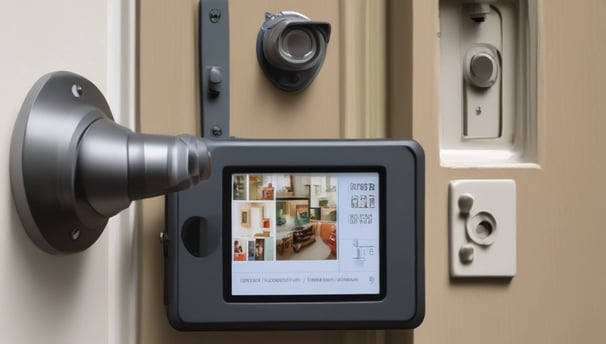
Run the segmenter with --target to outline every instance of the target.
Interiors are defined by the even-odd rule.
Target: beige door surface
[[[452,169],[440,167],[438,139],[438,43],[436,34],[438,25],[438,1],[414,0],[412,4],[413,30],[413,68],[412,91],[413,136],[425,147],[427,159],[426,226],[426,262],[427,310],[425,322],[414,334],[414,343],[606,343],[606,296],[606,225],[604,219],[606,212],[606,88],[603,83],[606,78],[606,2],[599,0],[568,1],[564,0],[539,0],[539,68],[538,97],[539,168],[517,169]],[[454,282],[449,279],[448,263],[447,200],[449,180],[472,178],[513,178],[517,183],[517,273],[510,283],[486,280]]]
[[[362,75],[344,71],[345,49],[362,50],[366,44],[381,44],[370,40],[357,39],[354,45],[344,45],[343,25],[349,25],[358,31],[362,26],[342,21],[345,11],[373,14],[374,21],[383,11],[361,11],[384,1],[320,0],[307,1],[295,0],[233,0],[229,2],[231,90],[230,134],[238,137],[269,138],[338,138],[346,135],[355,136],[378,135],[376,129],[373,135],[357,122],[350,120],[352,111],[345,113],[345,109],[360,105],[366,108],[381,107],[381,101],[368,102],[350,85],[363,82]],[[197,38],[198,0],[171,2],[156,0],[140,1],[140,128],[142,132],[175,134],[183,132],[198,134],[199,123],[197,61]],[[385,333],[380,331],[358,332],[331,331],[309,332],[265,332],[181,333],[172,329],[167,321],[163,305],[163,267],[158,237],[164,226],[164,204],[162,198],[143,202],[140,224],[142,229],[141,321],[140,330],[140,343],[233,343],[237,342],[256,343],[361,343],[408,338],[408,332]],[[274,88],[261,72],[256,59],[256,37],[266,12],[277,12],[283,10],[299,11],[312,18],[331,21],[332,31],[327,58],[321,72],[308,90],[298,94],[287,94]],[[350,67],[360,64],[374,78],[383,78],[383,73],[372,73],[373,68],[382,68],[383,64],[366,68],[359,54],[348,58]],[[348,76],[356,77],[356,81],[348,82]],[[384,117],[383,110],[376,118]],[[350,123],[352,128],[346,128],[345,123]],[[371,87],[370,93],[378,89]]]
[[[84,1],[70,0],[47,1],[3,0],[0,12],[0,112],[0,177],[2,194],[0,204],[0,342],[21,344],[38,343],[62,344],[101,343],[120,343],[134,340],[133,332],[123,327],[134,323],[134,314],[125,313],[122,305],[130,303],[121,298],[122,292],[130,289],[121,284],[123,280],[116,269],[123,251],[112,245],[111,232],[122,229],[113,221],[96,243],[88,251],[67,256],[54,256],[41,251],[27,236],[22,226],[13,201],[9,176],[9,154],[12,130],[21,106],[29,90],[39,78],[48,73],[60,70],[72,71],[88,77],[106,95],[120,94],[116,70],[122,65],[113,58],[127,59],[128,53],[117,49],[116,39],[121,39],[120,16],[124,2],[101,0]],[[109,102],[113,108],[120,108],[121,101],[114,96]]]

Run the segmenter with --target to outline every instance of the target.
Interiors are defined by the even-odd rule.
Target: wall
[[[382,43],[373,39],[383,35],[383,27],[373,24],[385,14],[381,9],[382,1],[370,0],[306,0],[234,0],[230,2],[231,95],[230,134],[241,137],[286,138],[325,138],[373,136],[382,135],[383,124],[368,131],[361,123],[380,123],[385,116],[383,94],[372,97],[365,94],[362,89],[381,90],[384,74],[382,62],[368,65],[365,58],[355,55],[346,55],[344,51],[365,51],[365,47]],[[140,128],[141,132],[173,134],[184,132],[197,134],[199,126],[197,59],[197,32],[198,0],[172,2],[148,0],[139,3],[139,32]],[[180,333],[171,328],[166,318],[163,303],[163,275],[161,250],[158,239],[164,225],[164,205],[162,197],[143,202],[139,218],[142,237],[141,270],[140,339],[142,343],[208,343],[245,341],[249,343],[368,343],[410,340],[409,332],[357,331],[258,332]],[[296,95],[286,94],[274,89],[258,67],[255,50],[256,36],[267,11],[276,12],[281,10],[296,10],[314,18],[331,21],[332,29],[327,58],[320,74],[308,90]],[[366,36],[348,35],[344,27],[355,27]],[[383,61],[382,50],[369,49],[375,61]]]
[[[230,1],[230,55],[231,79],[231,111],[230,116],[231,134],[240,137],[275,138],[329,138],[340,137],[341,114],[339,101],[341,89],[339,62],[342,54],[339,48],[341,43],[339,1],[335,0],[319,1],[299,1],[295,0],[283,1],[240,1]],[[265,12],[275,13],[282,10],[291,10],[298,11],[314,19],[331,21],[333,30],[328,48],[329,52],[322,70],[310,88],[300,94],[287,94],[272,86],[259,69],[256,57],[256,42],[258,30],[263,22]]]
[[[606,343],[606,311],[604,263],[606,259],[606,230],[601,216],[606,210],[606,155],[603,150],[606,145],[605,93],[606,61],[606,2],[599,0],[568,1],[564,0],[539,1],[539,85],[538,112],[540,169],[449,169],[440,167],[438,145],[438,42],[436,36],[438,24],[438,1],[414,0],[412,4],[413,31],[412,134],[425,147],[427,158],[426,223],[427,313],[424,324],[415,333],[415,343]],[[512,178],[516,180],[518,196],[517,213],[517,274],[510,282],[483,280],[454,282],[448,278],[447,189],[449,180],[470,178]]]
[[[387,75],[386,82],[387,91],[386,92],[387,136],[393,138],[411,138],[413,126],[412,106],[413,64],[413,15],[412,0],[391,0],[387,1],[386,37],[387,41],[386,50]]]

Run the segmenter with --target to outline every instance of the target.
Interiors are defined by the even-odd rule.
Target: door
[[[438,14],[438,1],[412,0],[413,31],[412,50],[412,103],[398,102],[398,106],[410,109],[412,114],[412,134],[426,150],[426,297],[427,305],[425,321],[415,333],[414,343],[605,343],[606,304],[605,291],[606,234],[603,215],[606,211],[606,153],[605,85],[606,69],[604,63],[606,56],[606,2],[599,0],[570,1],[554,0],[538,1],[538,67],[538,138],[539,166],[534,168],[441,168],[439,150],[438,68],[439,44],[437,40]],[[455,179],[500,179],[514,179],[517,183],[517,274],[511,281],[486,280],[454,281],[449,279],[448,242],[448,182]],[[406,135],[402,128],[394,134]]]
[[[247,138],[309,138],[380,137],[384,135],[385,106],[385,1],[373,0],[234,0],[229,2],[230,38],[230,87],[231,94],[230,135]],[[142,132],[174,134],[185,132],[197,135],[199,126],[197,59],[198,0],[192,0],[167,3],[161,0],[141,1],[139,14],[140,122]],[[162,198],[143,201],[141,221],[142,235],[140,329],[141,343],[159,343],[239,342],[254,343],[282,342],[297,343],[382,343],[391,340],[403,342],[410,339],[411,333],[403,331],[386,332],[382,331],[256,332],[178,332],[169,326],[163,304],[163,262],[158,237],[164,226],[164,203]],[[285,10],[298,11],[314,19],[331,21],[332,29],[327,58],[317,78],[306,91],[296,94],[287,94],[273,87],[263,74],[257,62],[255,48],[257,33],[264,20],[265,12],[277,12]]]
[[[133,299],[137,280],[132,277],[135,271],[132,264],[133,230],[128,214],[113,220],[97,243],[85,252],[68,256],[53,256],[39,250],[27,236],[21,224],[13,203],[9,178],[9,151],[12,129],[21,105],[34,82],[44,74],[59,70],[68,70],[84,75],[95,83],[108,98],[117,120],[128,125],[129,117],[134,114],[129,106],[130,89],[129,66],[132,60],[130,35],[134,2],[96,0],[83,2],[74,0],[34,1],[4,1],[0,15],[0,40],[2,47],[0,57],[0,92],[1,96],[0,157],[3,167],[0,171],[3,194],[0,200],[0,318],[0,331],[3,343],[126,343],[135,341],[135,304],[129,300]]]

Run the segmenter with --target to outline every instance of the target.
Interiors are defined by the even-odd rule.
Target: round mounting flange
[[[482,211],[473,216],[469,216],[466,221],[466,232],[469,239],[480,246],[490,246],[495,242],[498,232],[498,225],[493,215],[488,212]]]
[[[78,144],[82,135],[91,124],[100,119],[113,119],[108,105],[104,97],[94,84],[79,75],[68,72],[54,72],[44,76],[37,81],[28,94],[21,109],[14,127],[11,145],[10,160],[10,172],[12,191],[18,213],[29,237],[44,251],[55,254],[64,254],[78,252],[84,250],[94,243],[101,234],[108,220],[106,216],[98,214],[82,197],[78,192],[77,163]]]

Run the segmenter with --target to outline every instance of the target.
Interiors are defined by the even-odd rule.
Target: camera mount
[[[188,135],[168,136],[138,134],[115,123],[106,100],[94,84],[79,75],[67,72],[54,72],[41,77],[31,89],[24,102],[13,131],[10,168],[11,184],[17,210],[27,233],[40,248],[49,253],[60,254],[79,252],[93,244],[101,234],[109,218],[129,206],[131,201],[185,189],[205,178],[210,163],[205,140]]]

